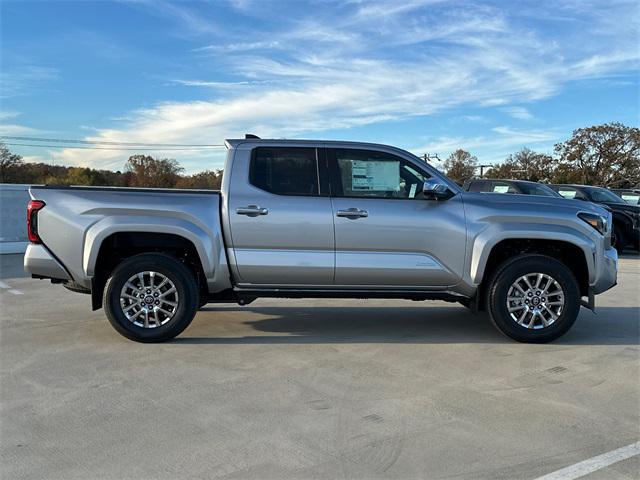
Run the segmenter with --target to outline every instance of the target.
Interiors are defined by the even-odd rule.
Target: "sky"
[[[264,138],[303,138],[364,141],[396,145],[419,155],[429,153],[443,159],[459,147],[470,151],[483,163],[500,163],[508,155],[524,147],[551,154],[555,143],[568,139],[574,129],[614,121],[639,127],[640,5],[637,1],[544,0],[528,1],[353,0],[269,1],[265,0],[165,1],[0,1],[0,135],[153,144],[219,144],[250,132]],[[225,148],[194,148],[179,150],[150,146],[132,151],[104,149],[99,150],[9,146],[28,161],[121,170],[130,154],[142,153],[177,159],[188,173],[223,167]]]

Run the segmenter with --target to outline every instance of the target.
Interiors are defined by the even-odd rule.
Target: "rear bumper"
[[[70,276],[65,269],[43,245],[39,244],[29,244],[24,255],[24,270],[33,276],[41,278],[49,278],[61,280],[71,280]]]
[[[611,247],[604,250],[603,255],[597,265],[597,274],[594,282],[591,286],[591,291],[595,294],[599,294],[605,292],[617,284],[617,276],[618,254],[615,248]]]

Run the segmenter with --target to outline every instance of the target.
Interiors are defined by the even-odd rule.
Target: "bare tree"
[[[462,149],[456,149],[445,161],[443,167],[448,177],[460,184],[461,184],[466,180],[473,177],[477,164],[477,157],[473,156],[469,152]]]
[[[168,188],[174,188],[183,169],[175,159],[154,159],[153,157],[145,155],[133,155],[128,160],[125,166],[125,170],[130,173],[129,186]]]
[[[527,180],[539,182],[550,182],[553,180],[555,163],[553,158],[549,155],[538,153],[527,148],[521,150],[508,156],[506,160],[501,164],[493,167],[487,171],[487,177],[494,178],[501,178]]]
[[[616,122],[574,130],[571,138],[555,146],[555,151],[559,158],[558,180],[563,181],[606,186],[623,184],[636,185],[640,183],[640,128],[627,126]]]

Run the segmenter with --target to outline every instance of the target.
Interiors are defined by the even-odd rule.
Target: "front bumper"
[[[608,290],[617,284],[617,276],[618,254],[617,250],[611,247],[604,250],[603,255],[597,264],[595,281],[591,284],[590,288],[593,294],[599,294]]]
[[[37,278],[48,278],[62,280],[71,280],[70,276],[66,270],[50,252],[42,244],[29,244],[24,255],[24,271]]]

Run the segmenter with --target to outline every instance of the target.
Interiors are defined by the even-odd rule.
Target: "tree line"
[[[640,129],[617,123],[610,123],[575,130],[569,139],[554,146],[554,156],[525,148],[508,156],[504,162],[489,168],[483,176],[487,178],[504,178],[528,180],[549,183],[573,183],[625,188],[640,185]],[[219,189],[222,181],[222,170],[209,170],[185,176],[183,167],[174,159],[157,159],[147,155],[133,155],[127,160],[123,171],[98,170],[89,168],[57,166],[43,163],[28,163],[0,142],[0,183],[114,186],[172,188]],[[477,157],[463,149],[457,149],[445,161],[443,167],[446,174],[461,185],[465,180],[479,176]]]
[[[51,185],[77,185],[100,186],[169,188],[206,189],[219,189],[222,181],[222,170],[208,170],[190,175],[185,175],[183,167],[174,159],[157,159],[147,155],[136,155],[130,156],[126,163],[123,171],[100,170],[84,167],[70,167],[53,165],[42,163],[30,163],[24,162],[20,155],[10,152],[6,145],[0,142],[0,183],[46,184]]]
[[[575,130],[569,139],[554,146],[554,156],[525,148],[508,156],[503,163],[491,167],[483,174],[485,178],[519,179],[547,183],[571,183],[623,188],[640,186],[640,129],[614,122]],[[450,178],[461,184],[468,179],[479,177],[477,157],[462,149],[457,149],[444,162],[443,169]]]

